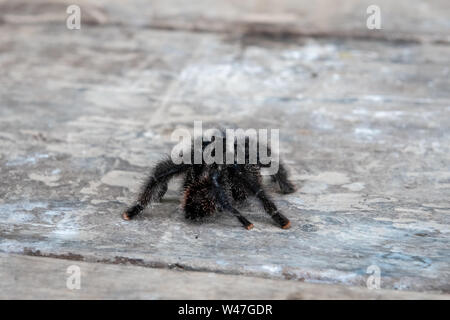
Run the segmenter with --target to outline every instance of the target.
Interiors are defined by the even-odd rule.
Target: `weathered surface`
[[[450,43],[450,24],[449,20],[450,4],[447,0],[430,0],[425,2],[420,0],[377,0],[375,4],[372,0],[322,0],[310,1],[288,0],[250,0],[246,1],[206,0],[185,1],[181,0],[151,0],[128,0],[126,4],[121,0],[98,0],[94,2],[87,0],[78,0],[76,4],[81,8],[83,21],[87,24],[100,25],[119,25],[176,30],[229,33],[262,33],[268,35],[297,35],[336,38],[351,38],[382,39],[400,41]],[[74,3],[69,0],[35,0],[31,3],[25,0],[0,0],[0,20],[11,24],[60,23],[66,18],[66,8]],[[369,30],[366,24],[368,16],[367,7],[376,4],[380,9],[382,20],[381,30]]]
[[[77,262],[58,259],[0,254],[0,279],[2,286],[0,293],[0,299],[181,299],[185,300],[198,299],[237,299],[242,300],[255,299],[259,300],[278,299],[443,299],[450,300],[450,295],[442,295],[412,292],[401,292],[389,290],[369,290],[365,288],[306,283],[294,281],[265,279],[245,276],[225,275],[214,273],[181,271],[95,263]],[[67,286],[68,278],[72,276],[74,267],[78,267],[80,271],[80,286],[78,290],[72,286]],[[69,278],[69,285],[73,284]]]
[[[93,262],[128,262],[142,266],[177,267],[192,270],[365,286],[367,266],[376,265],[381,269],[381,288],[450,292],[449,214],[450,210],[450,88],[449,46],[442,44],[410,44],[338,39],[315,40],[310,38],[270,40],[253,36],[156,30],[120,25],[83,26],[81,31],[68,31],[63,23],[14,23],[7,19],[11,11],[2,11],[4,24],[0,28],[0,251],[68,258]],[[177,184],[172,184],[164,202],[154,205],[135,221],[125,222],[120,217],[121,211],[134,200],[137,188],[152,164],[171,149],[170,134],[178,127],[192,128],[194,120],[202,120],[205,126],[225,120],[235,126],[245,128],[279,128],[284,157],[299,188],[295,194],[284,196],[274,193],[275,203],[292,220],[291,230],[278,229],[254,202],[241,209],[255,224],[255,230],[245,231],[234,218],[222,213],[203,224],[186,223],[179,206]]]

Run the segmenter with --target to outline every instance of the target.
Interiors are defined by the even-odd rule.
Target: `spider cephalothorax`
[[[215,163],[207,164],[203,160],[201,164],[176,164],[170,159],[158,162],[139,196],[137,203],[123,213],[123,218],[129,220],[138,214],[153,200],[159,200],[166,194],[168,181],[175,176],[184,175],[182,207],[183,206],[186,218],[194,219],[212,215],[217,209],[233,214],[243,225],[248,230],[253,228],[253,224],[244,217],[238,210],[233,207],[231,199],[235,201],[244,201],[249,195],[253,195],[261,201],[265,210],[279,226],[285,229],[290,228],[290,221],[282,214],[278,210],[276,206],[266,193],[262,185],[261,168],[270,166],[266,164],[262,164],[258,156],[256,164],[250,164],[248,151],[249,143],[247,138],[245,144],[245,163],[240,164],[236,161],[230,164],[221,164]],[[282,193],[291,193],[296,189],[288,179],[287,172],[282,163],[279,163],[277,172],[270,177],[279,184]],[[210,142],[203,142],[202,149],[204,150]],[[239,147],[235,142],[235,154]],[[224,146],[226,146],[226,139],[222,137]],[[192,155],[192,163],[194,159]]]

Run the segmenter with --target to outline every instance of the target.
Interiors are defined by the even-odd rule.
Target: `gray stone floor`
[[[126,7],[120,1],[100,2],[94,6],[82,1],[83,22],[81,30],[68,30],[65,26],[65,1],[0,1],[0,223],[1,278],[8,280],[15,262],[23,257],[24,263],[45,265],[57,258],[75,261],[91,269],[113,263],[118,268],[160,268],[272,279],[270,286],[278,293],[283,280],[300,285],[304,282],[366,287],[368,267],[374,265],[381,269],[381,288],[446,294],[450,293],[450,86],[449,5],[444,1],[432,1],[417,11],[400,1],[394,5],[381,0],[387,14],[385,30],[375,31],[365,30],[365,2],[350,1],[342,8],[325,1],[318,2],[327,10],[300,2],[251,1],[244,9],[234,2],[218,1],[213,10],[203,14],[204,0],[177,7],[164,1],[154,1],[152,7],[136,0]],[[205,128],[224,123],[242,128],[280,128],[282,155],[299,190],[286,197],[271,189],[276,204],[293,221],[291,230],[279,230],[254,200],[239,209],[256,224],[254,229],[246,232],[234,218],[222,213],[202,224],[186,222],[179,206],[179,180],[172,183],[163,202],[152,205],[143,215],[128,223],[120,218],[121,211],[134,200],[139,187],[152,165],[172,149],[171,133],[177,128],[192,128],[194,120],[202,120]],[[36,286],[49,284],[36,270]],[[144,294],[132,297],[167,297],[165,290],[159,295]],[[334,299],[347,295],[336,289]],[[118,288],[116,298],[128,297]],[[84,296],[97,297],[94,289]],[[23,282],[17,281],[18,295]],[[270,6],[278,8],[271,16]],[[98,297],[105,297],[99,288]]]

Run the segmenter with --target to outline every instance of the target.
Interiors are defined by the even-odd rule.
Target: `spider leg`
[[[289,180],[288,176],[288,172],[283,163],[280,160],[278,163],[278,170],[276,174],[271,175],[272,181],[277,182],[279,185],[282,193],[285,194],[293,193],[296,189],[293,183]],[[259,150],[260,146],[258,142],[257,148],[258,146],[257,152],[258,150],[257,157],[257,162],[260,167],[269,167],[272,165],[272,161],[266,164],[261,163]],[[272,155],[272,151],[270,147],[266,146],[268,155]],[[246,150],[250,149],[246,144]]]
[[[164,195],[167,190],[167,185],[169,180],[176,175],[182,173],[188,169],[191,165],[183,164],[174,164],[171,159],[167,159],[160,162],[156,165],[151,176],[148,178],[146,183],[138,198],[137,204],[127,209],[122,215],[125,220],[129,220],[141,212],[153,199],[160,200]]]
[[[271,176],[272,181],[277,183],[280,187],[282,193],[285,194],[293,193],[296,189],[293,183],[289,180],[288,175],[288,173],[284,165],[280,162],[279,163],[279,167],[277,173],[276,173],[272,175]],[[260,167],[270,167],[272,163],[266,164],[259,163]]]
[[[248,230],[252,229],[254,227],[253,223],[252,223],[246,218],[236,209],[231,205],[229,200],[226,194],[223,189],[223,188],[218,181],[218,173],[216,172],[212,174],[213,190],[215,193],[216,199],[217,201],[223,209],[231,213],[241,222],[244,227]]]
[[[291,224],[288,218],[286,218],[283,214],[279,212],[275,204],[266,193],[263,187],[259,181],[253,177],[252,177],[241,170],[235,169],[237,174],[242,180],[245,185],[262,203],[265,210],[272,218],[281,228],[286,229],[290,228]]]
[[[255,196],[259,199],[260,199],[263,204],[265,211],[271,216],[273,220],[281,226],[281,228],[286,229],[290,228],[291,224],[288,218],[286,218],[283,214],[279,212],[276,206],[273,202],[265,192],[261,185],[259,189],[259,190],[255,192]]]
[[[280,162],[279,164],[279,168],[276,174],[272,175],[272,179],[279,184],[282,193],[286,194],[293,193],[296,189],[294,185],[288,178],[288,173],[284,165]]]

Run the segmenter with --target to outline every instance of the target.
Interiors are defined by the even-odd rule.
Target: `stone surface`
[[[347,38],[331,34],[329,38],[290,37],[272,38],[252,34],[201,32],[182,30],[158,30],[128,17],[135,9],[126,6],[121,13],[117,2],[98,7],[112,22],[85,23],[81,30],[67,30],[59,15],[64,3],[48,1],[46,7],[18,2],[1,2],[0,57],[0,251],[94,262],[127,263],[150,267],[162,267],[303,281],[365,286],[368,266],[375,265],[381,269],[381,288],[422,291],[450,292],[450,251],[449,247],[450,179],[450,48],[445,42],[446,31],[438,28],[448,22],[438,18],[449,14],[444,1],[423,11],[437,17],[416,34],[441,36],[440,41],[420,42],[364,41],[356,34]],[[256,225],[252,231],[245,231],[234,218],[222,213],[202,224],[186,222],[179,206],[178,183],[174,180],[164,201],[154,205],[135,221],[127,222],[120,218],[121,211],[135,199],[138,188],[153,164],[172,148],[171,134],[175,128],[192,128],[194,120],[202,120],[205,128],[226,122],[239,128],[280,128],[282,154],[298,187],[296,193],[284,197],[271,188],[276,205],[293,221],[291,230],[279,230],[254,200],[240,210]],[[194,5],[192,15],[184,12],[187,21],[198,14]],[[404,18],[404,26],[415,20]],[[268,22],[276,31],[277,23]]]
[[[145,0],[128,0],[125,5],[122,0],[98,0],[94,2],[87,0],[78,0],[76,4],[81,8],[83,22],[92,25],[120,25],[171,30],[185,30],[205,32],[236,33],[258,33],[268,35],[294,35],[333,38],[347,38],[380,39],[404,42],[425,42],[450,43],[450,24],[449,20],[450,4],[445,0],[430,0],[425,2],[420,0],[401,0],[397,1],[379,0],[375,3],[370,0],[322,0],[310,1],[288,0],[258,0],[238,1],[216,0],[213,3],[209,0],[197,0],[188,2],[181,0],[154,0],[150,2]],[[12,24],[28,24],[45,23],[60,24],[67,17],[66,8],[74,3],[69,0],[35,0],[31,3],[25,0],[0,0],[0,20]],[[377,5],[381,11],[381,30],[371,30],[367,29],[368,9],[370,5]]]
[[[184,300],[201,299],[219,299],[259,300],[282,299],[444,299],[450,299],[450,295],[409,292],[401,292],[381,289],[377,290],[372,290],[342,286],[315,284],[294,281],[265,279],[253,277],[219,274],[215,273],[182,271],[107,264],[91,263],[58,259],[0,254],[0,279],[2,286],[0,293],[0,299],[180,299]],[[74,270],[80,270],[79,282],[72,281],[74,274]],[[78,290],[75,284],[79,284]]]

